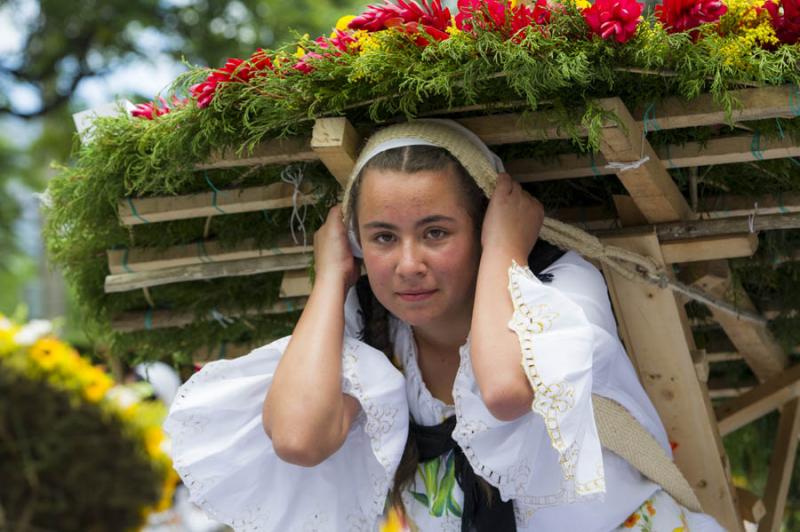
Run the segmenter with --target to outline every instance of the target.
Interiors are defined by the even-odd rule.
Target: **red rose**
[[[591,6],[583,11],[584,18],[590,29],[591,33],[599,35],[604,39],[614,38],[618,43],[624,43],[631,39],[635,33],[639,23],[643,6],[634,0],[598,0]]]
[[[687,31],[706,23],[712,23],[718,21],[727,11],[727,7],[719,0],[664,0],[663,4],[655,7],[655,15],[669,32],[674,33]]]
[[[777,36],[781,43],[786,44],[794,44],[800,42],[800,1],[796,0],[779,0],[781,4],[775,4],[772,0],[768,0],[762,7],[768,11]]]

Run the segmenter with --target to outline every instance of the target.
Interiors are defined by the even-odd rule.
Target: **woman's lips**
[[[435,288],[434,290],[420,291],[419,290],[404,292],[397,292],[398,295],[402,300],[411,302],[422,301],[432,296],[436,292]]]

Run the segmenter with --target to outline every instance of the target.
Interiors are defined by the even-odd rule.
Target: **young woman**
[[[711,517],[688,511],[619,456],[601,447],[592,411],[592,393],[623,405],[670,453],[666,434],[620,343],[601,273],[573,252],[564,253],[536,240],[543,221],[543,207],[502,171],[502,164],[474,134],[449,121],[420,121],[388,127],[372,137],[364,149],[347,188],[343,208],[334,207],[314,239],[316,283],[293,334],[239,359],[209,363],[181,389],[166,425],[172,436],[175,465],[196,501],[214,517],[240,530],[374,530],[388,503],[403,509],[412,527],[421,530],[565,530],[604,531],[642,527],[646,530],[722,530]],[[360,280],[357,256],[362,257],[367,276]]]

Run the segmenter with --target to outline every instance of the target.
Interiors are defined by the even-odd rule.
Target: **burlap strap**
[[[608,449],[623,458],[646,477],[659,485],[678,502],[691,511],[702,512],[700,503],[687,480],[654,437],[619,403],[598,395],[593,395],[593,407],[601,444]]]

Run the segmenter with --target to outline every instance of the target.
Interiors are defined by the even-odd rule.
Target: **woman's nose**
[[[397,273],[402,276],[418,276],[424,274],[427,268],[426,267],[422,250],[414,241],[407,241],[402,244],[400,248],[400,254],[397,265]]]

